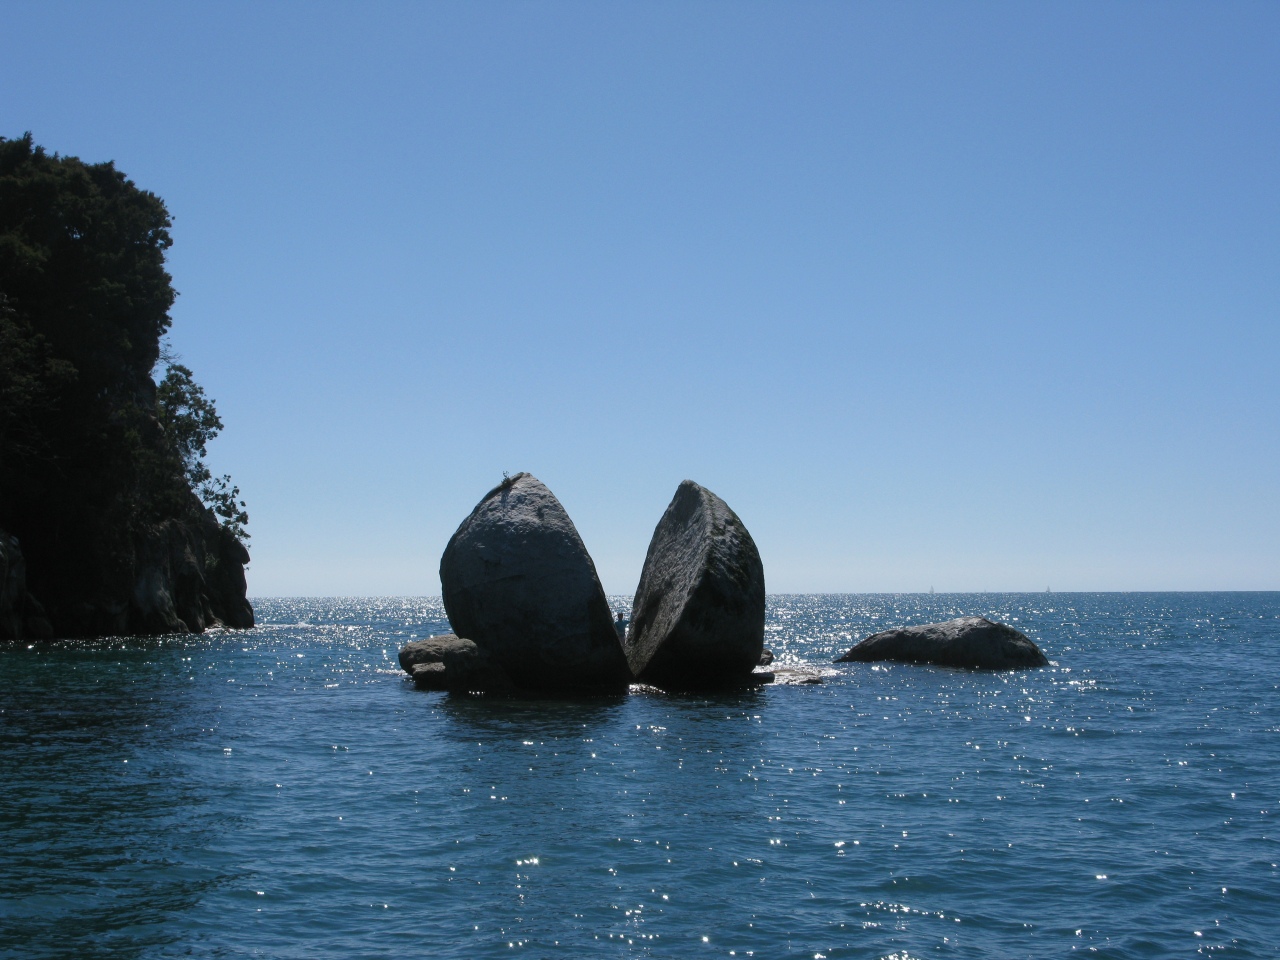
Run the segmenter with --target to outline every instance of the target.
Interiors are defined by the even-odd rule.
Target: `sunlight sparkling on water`
[[[438,599],[259,600],[259,629],[194,637],[75,642],[2,650],[0,954],[17,957],[402,956],[470,957],[523,951],[532,956],[984,957],[1061,955],[1078,949],[1125,957],[1270,956],[1280,931],[1271,916],[1280,891],[1273,817],[1279,798],[1280,595],[1057,595],[770,597],[766,642],[781,663],[824,667],[824,684],[685,698],[637,687],[631,695],[573,702],[467,699],[414,690],[395,662],[401,644],[448,628]],[[1044,647],[1052,666],[1038,671],[986,674],[893,664],[830,664],[831,659],[874,630],[971,614],[1012,622]]]

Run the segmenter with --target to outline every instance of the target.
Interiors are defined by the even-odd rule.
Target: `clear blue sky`
[[[250,594],[438,594],[438,559],[451,532],[503,471],[531,470],[565,502],[612,594],[633,591],[651,532],[680,479],[693,478],[726,498],[758,540],[770,591],[1280,589],[1280,5],[1273,3],[242,3],[73,4],[0,2],[0,136],[31,132],[49,149],[117,166],[165,199],[175,219],[173,345],[216,401],[227,428],[210,450],[215,473],[230,472],[250,502]]]

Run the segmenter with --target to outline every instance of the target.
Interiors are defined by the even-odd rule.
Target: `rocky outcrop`
[[[245,544],[227,528],[221,525],[211,511],[205,511],[201,522],[202,536],[206,546],[206,561],[204,573],[204,596],[208,611],[218,623],[226,627],[238,629],[252,628],[255,624],[254,610],[247,596],[246,568],[250,561],[250,555]]]
[[[454,534],[441,557],[440,574],[444,606],[454,633],[473,642],[520,688],[531,692],[584,692],[624,690],[632,679],[595,566],[564,508],[546,486],[528,473],[519,473],[488,492]]]
[[[816,670],[800,666],[781,666],[770,669],[758,669],[751,674],[753,681],[764,684],[787,685],[808,685],[819,684],[823,682],[821,673]]]
[[[142,537],[135,558],[133,587],[127,613],[127,632],[145,634],[201,632],[211,626],[246,628],[254,626],[253,608],[246,597],[245,565],[250,561],[246,547],[206,509],[196,521],[169,520],[155,526]]]
[[[19,639],[23,636],[22,621],[23,605],[26,593],[25,564],[17,538],[0,531],[0,639]]]
[[[1006,670],[1047,666],[1048,661],[1042,651],[1026,636],[1010,626],[980,617],[964,617],[940,623],[897,628],[874,634],[859,642],[835,662],[902,661],[963,668]]]
[[[701,689],[726,687],[746,683],[762,658],[765,609],[764,571],[756,545],[739,518],[720,497],[690,480],[683,481],[654,531],[634,601],[627,643],[627,659],[639,681],[666,689]]]
[[[458,637],[454,634],[445,634],[411,642],[401,649],[398,662],[420,688],[432,690],[446,690],[454,692],[480,692],[495,693],[512,691],[515,687],[503,670],[472,641]]]
[[[53,630],[40,603],[27,591],[25,562],[18,539],[0,529],[0,640],[47,639],[53,637]]]
[[[131,550],[120,553],[116,572],[103,579],[116,585],[113,590],[94,589],[93,576],[97,569],[82,556],[73,558],[73,572],[84,579],[45,568],[44,586],[54,593],[47,612],[26,587],[28,567],[17,539],[0,531],[0,638],[49,639],[56,635],[65,637],[197,633],[214,626],[245,628],[254,627],[254,611],[246,596],[245,566],[250,560],[244,544],[192,495],[187,516],[144,527],[134,538]]]

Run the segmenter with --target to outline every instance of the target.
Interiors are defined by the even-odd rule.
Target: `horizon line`
[[[1280,589],[1245,588],[1219,589],[1119,589],[1097,590],[986,590],[951,591],[825,591],[766,593],[766,597],[857,596],[975,596],[998,595],[1057,596],[1095,594],[1212,594],[1235,593],[1280,593]],[[247,596],[248,600],[311,599],[443,599],[439,594],[264,594]],[[634,594],[607,594],[606,597],[634,596]]]

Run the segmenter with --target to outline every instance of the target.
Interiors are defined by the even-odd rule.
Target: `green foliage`
[[[248,515],[238,487],[232,484],[229,474],[216,478],[209,477],[203,480],[198,489],[201,499],[220,518],[221,524],[242,542],[247,541],[250,536],[245,528],[248,522]]]
[[[73,157],[50,156],[33,143],[29,133],[15,140],[0,139],[0,285],[18,312],[34,324],[56,354],[76,367],[83,391],[91,393],[150,370],[158,355],[159,339],[170,327],[168,312],[176,297],[164,264],[164,252],[170,247],[170,218],[162,201],[151,192],[140,190],[110,163],[87,165]]]
[[[199,471],[207,454],[206,444],[221,431],[223,425],[211,400],[194,380],[190,369],[180,364],[169,365],[165,378],[157,385],[156,396],[157,416],[162,428],[177,452],[193,487],[200,477]]]
[[[204,460],[207,454],[207,445],[221,430],[223,425],[213,403],[193,378],[192,371],[183,365],[174,363],[168,367],[166,375],[157,386],[156,395],[157,418],[180,460],[189,485],[235,535],[243,541],[250,537],[245,528],[248,516],[238,487],[232,485],[229,475],[213,478]]]

